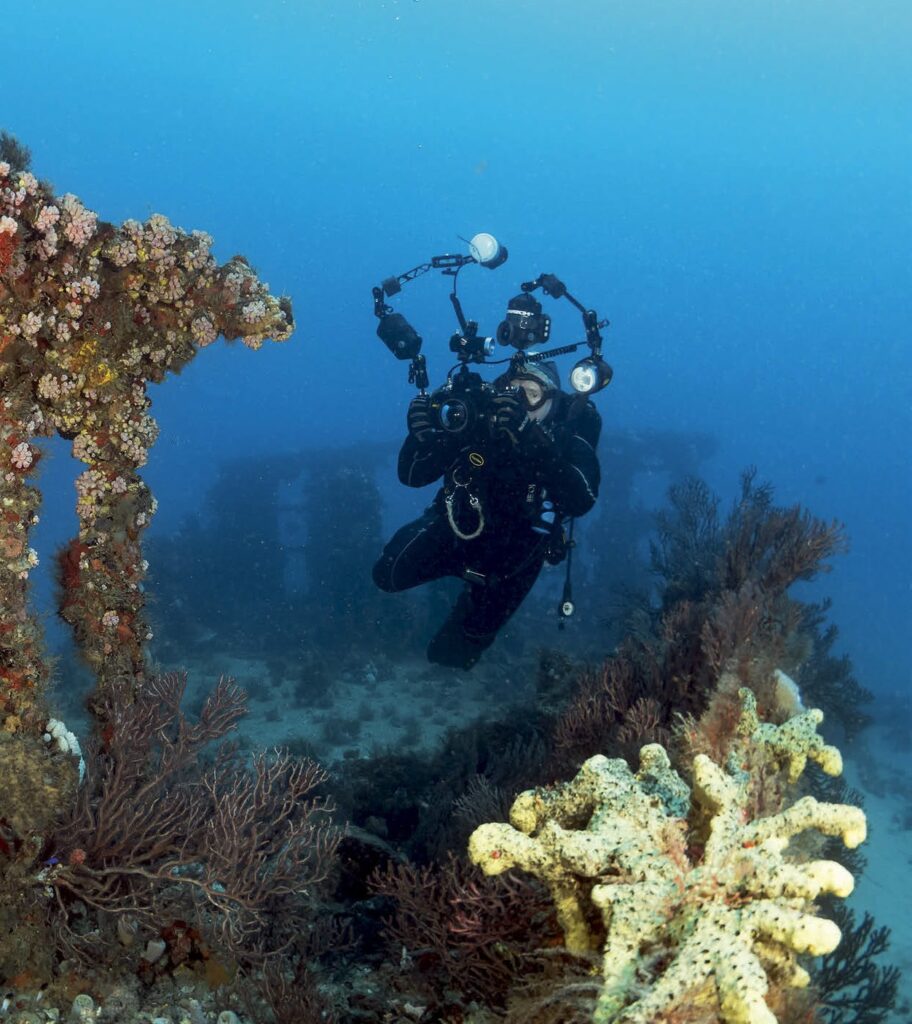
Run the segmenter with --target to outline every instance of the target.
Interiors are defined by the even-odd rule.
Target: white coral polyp
[[[27,195],[32,196],[38,192],[39,185],[38,180],[35,175],[30,172],[23,172],[20,176],[18,181],[19,189],[25,192]]]
[[[34,337],[40,330],[43,322],[41,314],[30,310],[26,315],[22,317],[19,325],[24,336],[28,338]]]
[[[218,332],[208,317],[202,316],[195,319],[191,322],[191,333],[195,341],[200,347],[204,347],[214,342],[218,336]]]
[[[68,193],[62,198],[63,218],[64,223],[63,232],[66,238],[76,246],[83,246],[95,232],[97,218],[97,214],[85,208],[75,195]]]
[[[264,318],[267,312],[266,306],[263,300],[257,299],[247,304],[242,308],[241,313],[242,319],[248,323],[254,323]]]
[[[38,231],[45,232],[52,227],[60,220],[60,211],[58,207],[54,205],[45,205],[40,211],[35,221],[35,226]]]
[[[23,470],[27,469],[32,465],[33,459],[33,454],[30,445],[25,442],[21,442],[12,449],[11,458],[12,465],[19,470]]]

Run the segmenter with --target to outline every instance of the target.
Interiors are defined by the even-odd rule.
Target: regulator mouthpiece
[[[489,269],[495,269],[499,267],[506,261],[508,254],[506,247],[500,245],[490,233],[478,233],[469,241],[469,250],[472,257],[477,263]]]

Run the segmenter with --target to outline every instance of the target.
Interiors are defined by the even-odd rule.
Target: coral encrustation
[[[76,482],[79,534],[59,556],[60,613],[73,627],[80,650],[104,687],[106,678],[144,677],[143,646],[149,635],[143,611],[141,537],[155,510],[155,502],[139,474],[158,430],[148,411],[147,385],[186,365],[198,351],[222,335],[258,349],[265,339],[286,340],[294,329],[289,302],[273,297],[245,260],[238,255],[220,267],[210,252],[212,239],[202,231],[185,232],[157,213],[143,223],[131,219],[118,226],[103,222],[71,192],[57,197],[27,169],[0,159],[0,578],[0,724],[5,732],[42,733],[46,716],[35,701],[47,674],[40,629],[26,602],[28,577],[38,558],[28,539],[38,519],[39,493],[30,483],[42,455],[35,438],[57,434],[72,441],[73,455],[87,466]]]

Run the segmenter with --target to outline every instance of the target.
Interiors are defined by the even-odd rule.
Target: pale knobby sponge
[[[817,727],[823,720],[823,712],[818,709],[811,709],[795,715],[779,726],[761,722],[758,715],[756,698],[751,690],[742,687],[738,692],[742,702],[742,714],[738,729],[740,734],[748,737],[763,748],[766,753],[787,763],[789,782],[795,783],[803,772],[808,759],[816,762],[827,775],[836,776],[841,774],[843,765],[840,751],[836,748],[826,744],[817,732]],[[787,677],[777,672],[777,679]]]
[[[655,744],[641,748],[639,772],[632,773],[624,760],[596,756],[586,761],[572,782],[523,792],[512,805],[509,823],[482,824],[469,839],[469,857],[490,876],[516,867],[534,874],[550,888],[569,950],[583,952],[599,943],[590,926],[593,905],[604,920],[603,985],[593,1017],[595,1024],[648,1024],[672,1009],[717,1004],[720,1019],[728,1024],[776,1024],[765,998],[769,971],[782,983],[803,987],[809,980],[795,954],[821,955],[832,951],[841,939],[837,925],[813,913],[813,901],[824,892],[846,897],[854,886],[852,875],[835,861],[786,859],[789,838],[810,829],[841,838],[848,848],[859,845],[867,833],[861,809],[804,798],[769,817],[749,820],[753,779],[748,773],[729,773],[703,754],[693,760],[693,786],[688,817],[679,817],[686,785],[672,768],[664,748]],[[814,742],[817,713],[807,712],[802,725],[762,726],[756,719],[756,703],[742,692],[741,742],[775,761],[792,751],[803,764],[810,755],[834,768],[832,750]],[[643,985],[655,962],[667,964],[662,973]],[[706,839],[701,851],[686,846],[697,832]]]

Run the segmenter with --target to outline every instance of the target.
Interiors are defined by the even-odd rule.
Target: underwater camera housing
[[[463,364],[459,372],[450,376],[445,384],[433,392],[430,399],[431,409],[440,427],[451,435],[473,435],[478,427],[486,421],[491,402],[498,390],[491,384],[484,381],[479,374],[469,371],[467,365]]]

